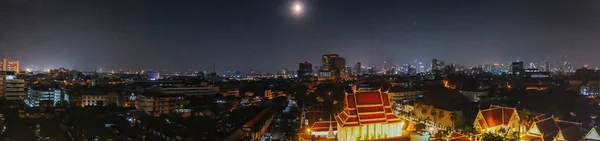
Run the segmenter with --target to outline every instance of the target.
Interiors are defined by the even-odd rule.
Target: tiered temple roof
[[[337,122],[343,127],[352,126],[359,126],[364,124],[383,123],[391,123],[400,122],[401,120],[393,111],[389,101],[387,92],[381,92],[379,89],[364,87],[362,88],[354,88],[354,92],[347,93],[345,97],[344,106],[343,111],[339,113],[336,117]]]

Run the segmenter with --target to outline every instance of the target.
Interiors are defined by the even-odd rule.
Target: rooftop
[[[265,122],[274,115],[274,112],[272,110],[268,109],[264,109],[263,111],[246,123],[243,127],[245,130],[249,129],[249,132],[256,132],[267,123]]]
[[[387,93],[376,90],[368,89],[364,90],[351,93],[346,93],[344,103],[343,111],[339,113],[336,117],[337,122],[344,126],[356,126],[364,124],[381,123],[386,123],[401,122],[400,118],[394,114],[388,99]]]

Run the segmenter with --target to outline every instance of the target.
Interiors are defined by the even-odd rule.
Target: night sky
[[[217,71],[236,70],[247,71],[251,69],[268,72],[274,72],[283,68],[296,69],[299,62],[306,60],[318,65],[322,54],[336,53],[346,58],[348,64],[352,65],[359,61],[366,65],[380,65],[383,60],[393,64],[408,63],[419,59],[428,64],[435,58],[466,65],[504,63],[519,58],[524,61],[544,61],[559,62],[567,53],[570,60],[578,64],[600,65],[600,0],[569,0],[557,1],[535,0],[524,1],[520,0],[384,0],[370,1],[326,0],[300,1],[304,5],[302,14],[294,14],[291,9],[294,1],[274,0],[216,0],[212,1],[198,0],[169,1],[99,0],[56,1],[40,0],[1,0],[0,5],[0,56],[21,60],[22,69],[30,65],[36,65],[42,68],[63,66],[68,68],[83,69],[97,68],[110,69],[164,68],[172,70],[210,70],[214,59],[217,64]]]

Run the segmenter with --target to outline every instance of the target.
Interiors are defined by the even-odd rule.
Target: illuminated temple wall
[[[400,121],[395,123],[386,123],[366,124],[358,126],[341,127],[338,123],[338,132],[337,136],[339,141],[348,141],[369,140],[382,139],[401,136],[402,134],[402,126]]]

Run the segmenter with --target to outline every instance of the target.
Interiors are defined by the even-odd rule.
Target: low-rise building
[[[332,134],[337,134],[337,122],[335,121],[318,121],[320,122],[315,122],[309,130],[311,135],[313,136],[317,136],[319,138],[327,138],[328,135],[330,135],[330,130]]]
[[[269,109],[265,109],[260,113],[245,124],[242,128],[242,129],[246,134],[248,140],[257,141],[267,132],[267,130],[273,121],[274,117],[274,112]]]
[[[177,109],[178,108],[186,104],[189,104],[189,101],[185,100],[183,96],[181,95],[176,95],[172,94],[170,95],[155,93],[144,93],[136,96],[135,106],[138,110],[146,112],[148,115],[155,116],[159,116],[162,114],[167,114],[171,113]]]
[[[220,92],[220,94],[224,97],[230,96],[239,97],[239,95],[240,91],[237,89],[232,89],[234,90],[229,90]]]
[[[489,92],[485,90],[475,90],[471,91],[459,91],[463,96],[467,97],[470,101],[475,102],[480,102],[482,97],[488,96],[489,94]]]
[[[113,104],[119,106],[120,106],[119,97],[118,93],[114,92],[110,92],[110,93],[99,94],[95,93],[82,94],[81,97],[81,105],[82,107],[89,106],[105,106]]]
[[[600,86],[600,82],[598,81],[589,81],[585,84],[582,84],[580,87],[580,93],[583,97],[584,96],[591,98],[594,98],[599,97]]]
[[[219,91],[219,87],[218,87],[214,85],[210,85],[202,86],[204,85],[200,85],[196,86],[160,86],[150,87],[146,89],[150,91],[161,93],[169,95],[178,95],[196,96],[213,95],[217,94]]]
[[[453,127],[463,127],[466,123],[466,118],[464,112],[466,110],[468,111],[469,106],[465,106],[469,101],[457,91],[444,88],[440,88],[438,89],[432,89],[425,91],[422,99],[420,99],[415,103],[412,111],[409,110],[409,107],[405,107],[405,112],[408,111],[408,115],[413,119],[417,119],[425,122],[425,123],[435,127],[436,130],[441,129],[449,129]]]
[[[454,127],[461,127],[465,125],[465,118],[463,112],[459,109],[455,109],[436,107],[432,105],[429,105],[420,103],[416,103],[414,107],[414,109],[411,114],[414,114],[414,116],[423,120],[427,120],[428,124],[430,124],[435,127],[441,129],[448,129]]]
[[[392,101],[396,101],[400,102],[408,100],[417,100],[419,97],[420,95],[422,98],[424,91],[419,90],[411,88],[404,88],[396,86],[393,86],[388,92],[389,99]]]
[[[57,103],[62,101],[63,100],[62,93],[61,89],[57,86],[33,86],[29,87],[27,98],[26,97],[25,103],[30,107],[52,107],[56,106]]]
[[[0,97],[4,97],[7,100],[14,100],[23,101],[25,97],[25,81],[22,79],[17,79],[15,72],[0,72]]]

